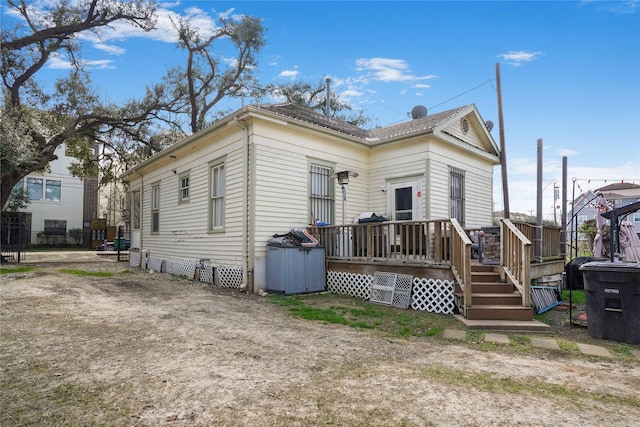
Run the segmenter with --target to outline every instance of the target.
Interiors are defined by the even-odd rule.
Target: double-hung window
[[[309,195],[310,199],[310,223],[318,223],[318,222],[330,224],[334,223],[335,202],[334,189],[334,181],[330,178],[333,172],[333,168],[327,165],[311,163],[309,171],[310,181],[310,191]]]
[[[465,171],[452,167],[450,170],[450,217],[455,219],[459,222],[461,226],[464,226],[465,210],[465,190],[464,186],[465,176]]]
[[[152,184],[151,205],[151,233],[159,233],[159,225],[160,203],[160,184],[158,183],[153,185]]]
[[[190,184],[190,177],[189,172],[183,172],[179,177],[179,203],[189,202]]]
[[[225,168],[224,163],[219,163],[211,165],[210,169],[210,187],[209,226],[210,230],[220,230],[224,228],[225,188]]]

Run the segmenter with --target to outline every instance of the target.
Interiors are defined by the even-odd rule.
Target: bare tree
[[[322,81],[316,84],[302,81],[293,81],[288,83],[274,84],[268,85],[265,89],[266,92],[277,98],[283,98],[288,102],[308,108],[317,112],[323,115],[327,115],[326,98],[326,84]],[[353,107],[343,100],[334,92],[330,91],[330,109],[329,116],[352,124],[358,126],[363,127],[370,123],[372,120],[361,111],[357,113],[353,111]]]
[[[189,20],[181,19],[174,23],[179,38],[177,46],[187,52],[186,65],[169,70],[164,79],[166,85],[179,108],[170,112],[186,114],[189,118],[189,131],[194,133],[206,127],[217,117],[223,115],[223,111],[212,114],[213,108],[225,97],[257,96],[260,91],[254,72],[257,66],[257,54],[265,44],[263,27],[259,19],[248,16],[234,17],[223,17],[219,19],[220,25],[213,30],[212,34],[205,35],[201,29],[194,28]],[[215,53],[214,45],[225,42],[231,43],[236,53],[235,58],[227,58]]]

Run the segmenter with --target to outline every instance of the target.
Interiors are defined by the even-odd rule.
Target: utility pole
[[[500,76],[500,64],[496,62],[496,74],[497,96],[498,108],[499,126],[500,148],[501,173],[502,179],[503,200],[504,208],[504,218],[508,220],[510,216],[509,203],[508,184],[507,179],[507,169],[504,125],[502,105],[501,79]]]

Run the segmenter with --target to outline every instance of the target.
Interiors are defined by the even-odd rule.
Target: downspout
[[[142,250],[144,246],[143,241],[143,221],[144,215],[143,210],[144,202],[143,204],[144,186],[144,178],[143,174],[140,174],[137,170],[133,170],[134,174],[140,178],[140,192],[138,204],[139,220],[140,245],[139,250],[142,255]],[[130,216],[129,220],[132,225],[132,212],[130,212]],[[133,232],[131,228],[130,233]],[[131,233],[130,238],[131,240]]]
[[[249,135],[247,126],[241,122],[242,121],[235,116],[235,122],[244,131],[243,154],[242,202],[243,206],[242,213],[242,287],[249,293],[253,293],[253,280],[249,284],[248,275],[249,259],[248,248],[249,244],[248,243],[249,236],[248,227],[248,211],[249,207],[248,196],[248,184],[249,162]]]

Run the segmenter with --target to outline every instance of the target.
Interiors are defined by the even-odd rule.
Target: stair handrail
[[[455,218],[451,218],[450,221],[453,230],[451,242],[451,264],[453,268],[454,274],[463,292],[463,303],[465,307],[472,307],[472,301],[471,266],[471,249],[472,243],[468,235]]]
[[[522,306],[527,307],[531,307],[530,282],[530,260],[531,256],[530,247],[532,243],[509,219],[501,219],[501,266],[508,281],[514,285],[522,295]]]

